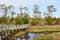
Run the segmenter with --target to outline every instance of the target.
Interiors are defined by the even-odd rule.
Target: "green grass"
[[[60,34],[54,34],[51,36],[55,37],[53,36],[59,36],[60,38]]]
[[[35,40],[53,40],[53,37],[50,35],[43,35],[45,36],[40,36],[36,38],[32,39]]]
[[[45,34],[47,35],[40,36],[36,38],[32,39],[35,40],[60,40],[60,34]]]
[[[19,37],[23,35],[24,33],[25,32],[20,32],[16,34],[15,33],[15,37]]]
[[[33,33],[44,32],[60,32],[60,29],[55,29],[57,28],[53,29],[48,29],[50,28],[46,29],[32,29],[27,31]]]

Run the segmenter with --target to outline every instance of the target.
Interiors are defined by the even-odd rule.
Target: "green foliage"
[[[33,25],[40,25],[41,24],[41,20],[39,18],[35,19],[36,18],[31,18],[29,21],[30,24]]]
[[[13,5],[6,6],[5,4],[0,4],[0,12],[4,14],[0,17],[0,23],[4,23],[5,24],[9,23],[18,24],[26,24],[31,23],[29,24],[34,25],[39,24],[39,25],[43,23],[44,20],[44,23],[49,25],[56,24],[60,24],[60,18],[53,18],[52,15],[53,12],[56,12],[56,7],[55,9],[53,5],[49,5],[47,8],[47,13],[46,11],[44,19],[42,18],[41,17],[41,13],[39,9],[40,7],[38,5],[34,5],[33,14],[33,16],[36,18],[30,18],[29,14],[27,14],[28,12],[27,13],[28,9],[25,5],[25,7],[21,7],[20,10],[20,15],[19,13],[17,18],[15,15],[16,14],[17,14],[14,10],[14,9]],[[9,15],[9,19],[7,19],[8,17]],[[23,10],[24,10],[24,11],[23,12]],[[14,19],[14,17],[15,17],[15,18]],[[42,20],[41,21],[41,19],[42,19]]]
[[[24,24],[28,24],[29,22],[29,17],[31,17],[27,14],[25,14],[22,18],[22,20]]]
[[[30,19],[29,23],[32,25],[36,25],[36,21],[34,19]]]
[[[49,16],[47,17],[45,17],[45,24],[52,25],[53,21],[53,19]]]
[[[56,20],[55,18],[52,18],[52,12],[56,12],[56,7],[55,9],[53,5],[51,5],[47,7],[47,12],[49,13],[44,13],[48,16],[45,17],[45,24],[46,24],[50,25],[55,24]]]
[[[23,24],[23,22],[21,18],[17,17],[14,19],[16,25],[17,24]]]
[[[0,21],[1,25],[2,23],[6,24],[7,22],[6,17],[0,17]]]
[[[55,25],[56,24],[60,24],[60,18],[58,18],[57,17]]]

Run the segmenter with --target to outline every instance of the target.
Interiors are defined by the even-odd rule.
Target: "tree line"
[[[56,12],[57,10],[53,5],[49,5],[47,8],[47,10],[48,11],[44,12],[43,17],[44,15],[44,18],[40,17],[43,16],[41,15],[42,13],[39,9],[41,8],[37,5],[32,6],[34,7],[33,10],[33,14],[32,12],[33,16],[34,17],[30,17],[29,13],[28,12],[28,8],[26,7],[20,7],[19,9],[20,13],[17,13],[13,10],[15,10],[15,7],[12,5],[7,6],[4,4],[0,4],[0,13],[4,14],[1,16],[0,17],[0,24],[4,23],[5,24],[14,24],[18,25],[25,24],[38,25],[49,25],[60,24],[60,18],[52,17],[53,15],[52,16],[53,12]],[[18,15],[15,17],[13,16]],[[23,12],[23,10],[24,10],[24,11]]]

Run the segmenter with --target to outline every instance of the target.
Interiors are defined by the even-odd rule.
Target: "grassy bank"
[[[21,36],[25,33],[22,31],[16,34],[15,35],[16,38]]]
[[[31,26],[26,30],[30,33],[44,33],[49,32],[47,34],[55,32],[60,32],[60,26],[58,25],[45,25],[43,26]],[[15,34],[15,37],[19,37],[25,34],[23,31],[18,32],[20,33]]]
[[[39,37],[32,39],[35,40],[60,40],[60,34],[53,34],[55,35],[51,34],[46,34],[48,35],[40,36]]]
[[[29,27],[28,33],[29,32],[33,33],[44,32],[60,32],[60,25],[45,25],[43,26],[33,26]]]
[[[49,32],[60,32],[60,29],[30,29],[32,30],[28,30],[28,32],[33,33],[38,33]]]

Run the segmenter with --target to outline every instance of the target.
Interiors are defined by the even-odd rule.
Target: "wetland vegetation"
[[[30,10],[27,6],[21,7],[21,6],[16,8],[18,8],[18,11],[16,12],[15,10],[17,9],[14,7],[14,5],[9,5],[8,6],[4,4],[0,4],[0,12],[2,15],[0,15],[0,25],[4,24],[4,25],[9,25],[12,24],[12,25],[24,25],[24,24],[29,24],[30,26],[27,29],[22,29],[19,31],[19,29],[17,29],[17,33],[16,30],[13,32],[13,31],[11,32],[13,35],[11,35],[11,37],[10,36],[6,36],[7,37],[7,39],[6,38],[2,40],[60,40],[60,17],[53,17],[54,14],[52,13],[57,12],[57,8],[56,9],[54,5],[48,5],[48,6],[46,6],[46,9],[44,9],[45,11],[41,11],[41,9],[40,6],[38,4],[33,5],[32,12],[31,13],[32,13],[32,18],[29,12],[27,11]],[[3,31],[3,27],[2,27],[2,32],[0,31],[0,34],[4,34],[3,32],[8,31],[8,30],[5,30]],[[0,29],[1,29],[1,26],[0,26]],[[16,32],[15,34],[14,32]],[[42,17],[42,16],[44,16]],[[17,13],[18,12],[18,13]],[[12,27],[13,28],[13,27]],[[0,39],[1,39],[1,38]]]

